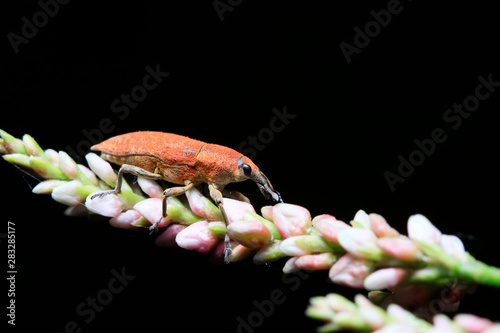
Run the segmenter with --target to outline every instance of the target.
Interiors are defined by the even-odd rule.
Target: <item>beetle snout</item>
[[[275,190],[271,184],[266,176],[261,172],[252,177],[254,181],[265,198],[268,199],[271,197],[274,201],[283,202],[283,201],[279,192]]]

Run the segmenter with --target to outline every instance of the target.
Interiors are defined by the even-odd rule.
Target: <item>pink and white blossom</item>
[[[207,253],[211,251],[221,239],[215,234],[209,230],[207,221],[200,221],[192,224],[187,227],[179,232],[176,236],[176,242],[179,247],[190,250],[194,250],[201,253]]]
[[[441,239],[442,233],[424,216],[420,214],[416,214],[411,216],[408,221],[408,234],[409,238],[421,241],[426,243],[433,244],[439,244]]]
[[[333,264],[329,271],[329,277],[331,281],[335,283],[345,285],[354,288],[364,288],[364,283],[363,285],[364,280],[371,272],[371,267],[369,267],[367,262],[350,254],[346,254]]]
[[[272,215],[272,219],[282,237],[286,238],[294,236],[304,235],[311,226],[311,216],[308,210],[300,206],[290,204],[280,203],[273,206],[272,213],[268,211],[267,213]]]

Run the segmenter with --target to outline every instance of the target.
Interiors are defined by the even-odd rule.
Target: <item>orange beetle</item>
[[[163,203],[162,214],[166,218],[166,199],[170,196],[176,196],[181,195],[194,186],[204,183],[208,184],[210,195],[221,211],[226,226],[229,222],[223,206],[222,193],[225,186],[230,183],[240,182],[249,179],[255,182],[266,199],[270,197],[276,201],[282,202],[279,192],[275,191],[268,179],[249,158],[230,148],[219,145],[207,143],[176,134],[148,131],[139,131],[115,136],[90,148],[95,151],[100,151],[103,159],[121,165],[115,189],[95,194],[92,199],[112,193],[120,193],[123,174],[128,173],[156,180],[163,180],[184,186],[168,188],[163,192],[162,203]],[[229,238],[226,233],[225,246],[225,259],[230,252]],[[161,219],[150,228],[151,232],[156,231]]]

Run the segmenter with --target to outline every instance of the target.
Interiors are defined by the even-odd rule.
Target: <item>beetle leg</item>
[[[91,199],[94,199],[96,197],[102,198],[104,196],[110,194],[120,194],[121,190],[123,175],[125,173],[129,173],[137,176],[141,176],[146,178],[158,180],[162,179],[162,176],[158,174],[152,173],[144,169],[131,165],[127,164],[123,164],[120,168],[118,172],[116,185],[115,189],[107,191],[100,192],[92,195]]]
[[[229,222],[225,210],[223,206],[223,196],[221,190],[224,190],[221,188],[219,189],[217,185],[213,184],[209,184],[209,190],[211,198],[213,199],[220,210],[222,214],[224,222],[227,228]],[[227,264],[231,263],[227,257],[231,254],[232,250],[230,242],[230,239],[226,231],[224,242],[225,246],[224,253],[224,262]]]
[[[250,203],[250,200],[244,195],[241,192],[232,190],[223,189],[222,193],[224,198],[229,198],[245,202]]]
[[[186,186],[178,187],[174,187],[165,189],[162,195],[162,217],[153,224],[150,228],[150,234],[157,232],[159,223],[161,222],[162,218],[166,217],[167,215],[167,201],[168,197],[173,196],[178,196],[183,194],[194,186],[195,184],[189,180],[184,181],[185,185]]]

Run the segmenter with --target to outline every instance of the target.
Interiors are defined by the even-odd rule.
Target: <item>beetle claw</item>
[[[107,190],[109,191],[104,191],[96,193],[91,196],[91,200],[93,200],[98,197],[99,198],[101,198],[107,195],[115,193],[115,190]]]
[[[150,230],[149,235],[151,236],[156,233],[158,232],[158,226],[162,219],[161,217],[160,219],[153,224],[149,229]]]
[[[229,264],[231,263],[228,257],[232,252],[231,244],[230,243],[230,239],[227,233],[226,233],[224,242],[225,246],[224,251],[224,260],[225,264]]]

